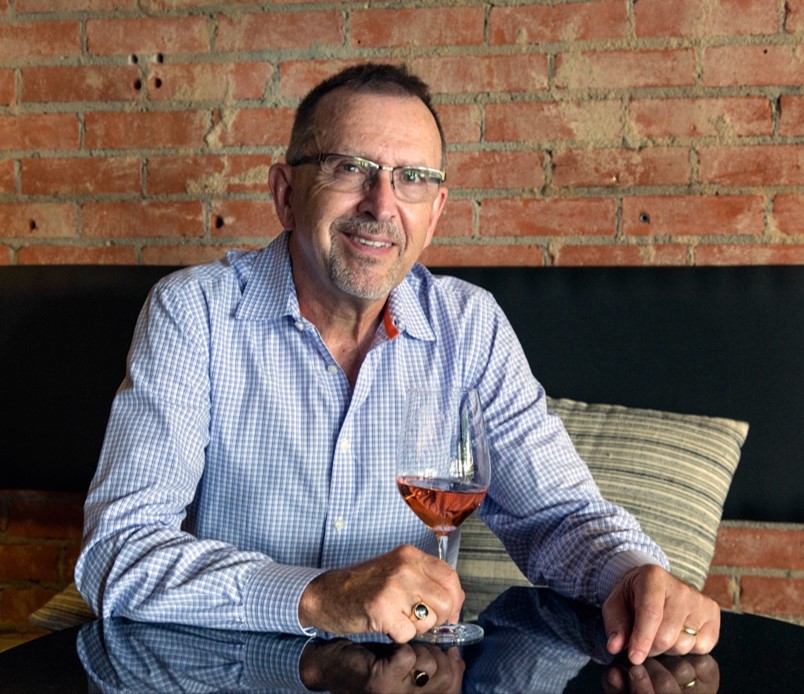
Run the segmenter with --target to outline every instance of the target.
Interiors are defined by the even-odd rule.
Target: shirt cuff
[[[244,598],[246,629],[312,636],[316,631],[311,627],[306,629],[299,622],[299,605],[302,594],[309,583],[320,574],[324,573],[324,569],[280,564],[272,562],[254,572],[250,577],[244,589]]]
[[[651,554],[635,550],[627,550],[615,554],[603,568],[598,579],[597,598],[600,605],[604,603],[614,588],[628,572],[637,567],[648,564],[656,565],[668,569],[664,564]]]
[[[306,692],[310,690],[302,682],[300,674],[300,662],[303,651],[310,640],[302,637],[283,635],[254,634],[246,644],[246,681],[250,687],[267,687],[297,692]]]

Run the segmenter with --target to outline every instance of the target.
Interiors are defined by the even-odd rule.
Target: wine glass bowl
[[[444,389],[440,390],[414,389],[408,392],[399,440],[396,483],[403,498],[413,511],[438,538],[439,557],[446,562],[449,537],[482,502],[488,490],[491,472],[488,444],[482,410],[476,390]],[[416,640],[443,645],[465,644],[479,640],[484,634],[479,624],[442,624],[420,636]]]

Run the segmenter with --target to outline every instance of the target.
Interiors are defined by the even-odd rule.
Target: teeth
[[[388,247],[391,245],[390,243],[375,241],[358,237],[352,237],[355,241],[363,245],[375,248],[383,248]]]

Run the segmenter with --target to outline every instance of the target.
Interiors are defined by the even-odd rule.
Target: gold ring
[[[688,635],[693,637],[698,635],[698,630],[695,629],[691,627],[685,625],[682,629],[682,631]]]
[[[414,605],[412,612],[413,617],[417,620],[422,620],[426,619],[429,615],[429,609],[425,603],[419,602]]]
[[[419,687],[423,687],[427,684],[429,680],[429,676],[426,672],[422,671],[414,670],[411,674],[412,680],[415,686]]]
[[[697,682],[697,678],[693,678],[692,680],[682,685],[681,686],[682,689],[688,689],[694,686]]]

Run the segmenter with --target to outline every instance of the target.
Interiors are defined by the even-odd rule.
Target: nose
[[[379,221],[384,221],[393,218],[396,214],[397,200],[392,181],[392,172],[380,169],[368,183],[359,207],[359,211],[367,214]]]

